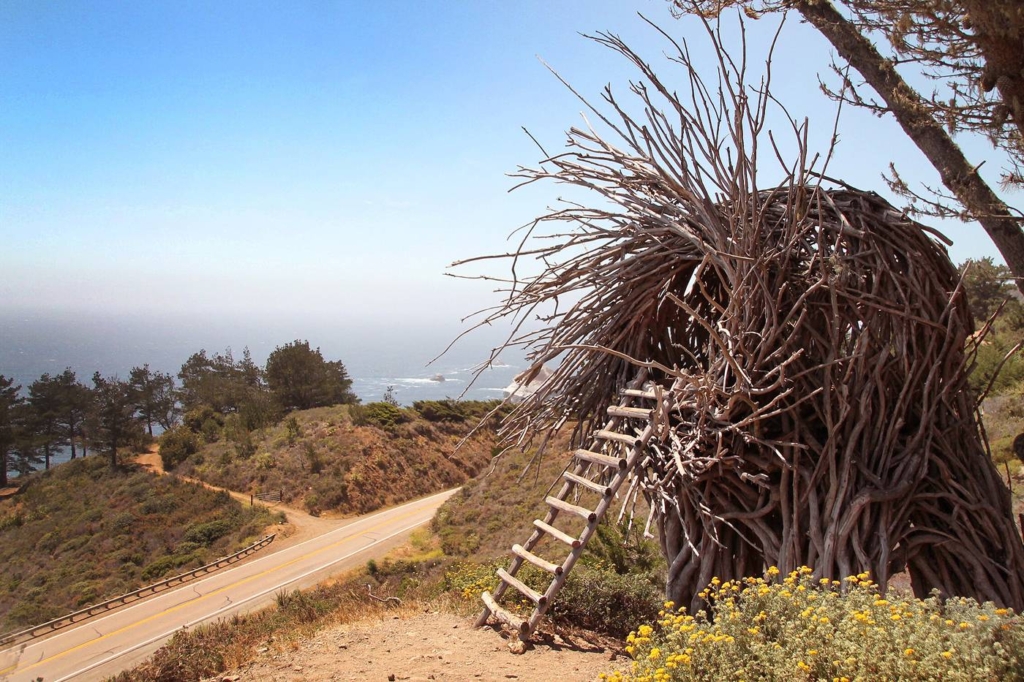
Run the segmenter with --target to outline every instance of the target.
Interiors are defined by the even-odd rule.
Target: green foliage
[[[100,449],[107,452],[112,468],[118,465],[118,452],[120,448],[140,445],[143,434],[141,421],[136,417],[136,409],[129,385],[116,377],[104,378],[97,371],[93,376],[95,404],[95,411],[90,430]]]
[[[165,430],[173,427],[178,418],[177,393],[173,376],[160,372],[152,372],[149,368],[149,364],[132,368],[128,382],[132,398],[137,410],[147,427],[149,435],[153,437],[153,423],[160,424]]]
[[[312,591],[306,592],[295,590],[290,593],[285,591],[276,594],[276,603],[278,608],[284,615],[302,623],[311,623],[321,618],[335,609],[337,604],[334,600],[323,598],[316,592]]]
[[[196,543],[200,545],[207,546],[211,545],[214,541],[229,533],[233,527],[231,521],[227,519],[218,519],[189,526],[184,533],[185,541]]]
[[[1024,359],[1019,352],[1006,359],[1007,354],[1011,351],[1016,342],[1013,334],[996,332],[989,335],[983,344],[978,348],[974,367],[969,377],[970,386],[976,393],[985,390],[992,382],[991,394],[996,395],[1004,393],[1018,386],[1024,378]],[[994,375],[995,381],[991,382]]]
[[[159,442],[159,453],[165,470],[170,471],[183,462],[191,455],[199,451],[200,443],[197,434],[185,426],[179,426],[165,432],[161,436]]]
[[[301,434],[301,429],[295,416],[291,415],[286,422],[288,444],[292,446]]]
[[[558,598],[548,613],[556,622],[621,637],[642,623],[655,618],[662,605],[662,587],[655,575],[635,572],[620,574],[610,567],[577,565],[568,578]],[[471,561],[458,563],[448,568],[441,581],[441,589],[471,603],[479,603],[481,593],[485,590],[493,592],[497,586],[496,568],[501,567],[507,568],[507,558],[484,563]],[[544,592],[552,576],[526,565],[517,576],[536,590]],[[506,602],[507,607],[526,613],[532,610],[533,604],[524,599],[515,603]],[[511,590],[505,594],[518,594]]]
[[[384,428],[390,427],[411,420],[404,410],[389,403],[383,402],[374,402],[363,405],[353,405],[349,411],[353,424],[357,426],[376,426]]]
[[[979,260],[968,259],[959,265],[959,269],[963,276],[964,288],[971,311],[977,325],[987,322],[1000,306],[1004,304],[1003,317],[1019,321],[1024,313],[1024,308],[1017,297],[1017,291],[1012,274],[1006,265],[996,265],[991,257],[986,257]],[[1020,324],[1014,324],[1015,328],[1020,328]]]
[[[468,416],[468,412],[460,402],[452,399],[446,399],[444,400],[435,400],[415,401],[413,404],[414,409],[425,419],[432,422],[460,422],[465,420]]]
[[[1024,360],[1018,352],[1006,359],[1014,346],[1024,339],[1024,308],[1010,271],[1005,265],[995,265],[991,257],[978,260],[969,259],[958,267],[964,275],[964,287],[968,302],[977,327],[987,323],[1002,305],[1002,312],[995,318],[992,328],[978,347],[974,365],[969,378],[970,387],[976,392],[984,391],[991,384],[992,395],[998,395],[1016,387],[1024,380]]]
[[[7,473],[9,458],[15,445],[18,423],[17,414],[24,399],[20,396],[21,385],[15,385],[13,379],[9,379],[0,373],[0,487],[6,487],[8,483]]]
[[[244,351],[243,359],[236,362],[229,348],[224,354],[215,353],[209,357],[204,349],[189,357],[180,369],[178,376],[182,383],[180,395],[186,412],[205,405],[222,414],[241,411],[243,406],[263,390],[261,372],[251,359],[248,349]]]
[[[305,445],[304,452],[309,468],[310,473],[315,474],[319,474],[322,472],[324,465],[323,459],[313,443],[307,442]]]
[[[222,433],[227,440],[234,444],[236,452],[240,458],[247,459],[255,453],[256,447],[252,432],[246,425],[242,416],[238,414],[232,414],[225,418]]]
[[[840,680],[924,679],[947,680],[995,680],[1024,679],[1024,626],[1011,611],[961,598],[921,600],[892,592],[882,597],[866,573],[851,577],[846,583],[814,578],[811,569],[803,568],[780,580],[777,569],[771,568],[765,578],[751,578],[724,585],[716,578],[702,595],[710,603],[710,611],[690,615],[667,602],[656,626],[643,625],[628,637],[627,651],[635,658],[631,675],[612,674],[606,679],[665,680],[787,679]]]
[[[181,555],[176,554],[163,556],[149,564],[142,570],[141,575],[142,581],[145,583],[155,582],[191,564],[193,568],[203,564],[202,559],[196,554],[191,554]]]
[[[617,573],[614,569],[577,566],[570,575],[549,613],[558,622],[622,637],[641,624],[656,617],[662,605],[664,586],[651,575],[640,572]]]
[[[613,523],[606,522],[599,525],[596,533],[587,545],[587,551],[581,559],[587,564],[599,568],[611,570],[620,575],[630,573],[648,575],[655,582],[660,582],[657,573],[663,564],[660,549],[653,541],[641,537],[635,530],[627,535],[620,527]]]
[[[183,426],[197,434],[201,433],[204,424],[212,419],[223,425],[224,421],[224,417],[208,404],[201,404],[187,411],[184,415],[182,421]]]
[[[319,348],[311,350],[308,341],[297,341],[275,348],[268,358],[265,372],[268,385],[275,399],[286,410],[305,409],[357,402],[357,398],[350,390],[352,383],[343,364],[339,361],[328,362],[323,357]]]

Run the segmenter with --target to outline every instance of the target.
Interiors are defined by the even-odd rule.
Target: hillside
[[[206,430],[206,443],[173,470],[177,474],[195,478],[217,486],[243,492],[280,491],[284,502],[316,513],[327,512],[339,514],[363,513],[463,484],[490,462],[496,446],[493,428],[481,429],[455,450],[489,404],[463,403],[455,414],[440,414],[427,408],[445,403],[431,401],[420,406],[433,421],[411,408],[402,409],[377,402],[366,406],[340,406],[297,411],[274,427],[248,434],[243,442],[228,433]]]
[[[19,494],[0,502],[0,565],[4,566],[0,582],[0,631],[14,631],[153,582],[164,576],[198,566],[242,548],[259,537],[266,526],[280,519],[262,507],[244,507],[228,495],[170,477],[161,477],[131,466],[112,471],[105,458],[90,457],[65,463],[31,479]]]

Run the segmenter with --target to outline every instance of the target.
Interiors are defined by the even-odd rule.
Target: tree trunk
[[[7,471],[8,467],[8,453],[6,448],[0,448],[0,487],[7,487],[8,483],[8,475]]]
[[[989,234],[1016,279],[1018,288],[1024,293],[1024,234],[1019,221],[980,176],[942,127],[927,111],[919,94],[904,81],[891,62],[883,57],[869,40],[839,13],[831,2],[824,0],[798,0],[793,6],[826,37],[841,56],[855,68],[884,101],[905,132],[924,154],[939,173],[943,183]]]
[[[49,471],[50,467],[50,447],[48,443],[43,446],[45,462],[45,470]]]
[[[69,419],[69,439],[71,451],[71,458],[73,461],[76,457],[76,451],[75,438],[76,428],[75,430],[76,423],[74,419]]]

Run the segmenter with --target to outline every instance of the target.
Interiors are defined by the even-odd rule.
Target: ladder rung
[[[570,472],[563,472],[563,478],[576,484],[582,486],[603,496],[609,496],[613,493],[611,487],[606,485],[595,482],[582,476],[577,475]]]
[[[516,555],[543,570],[556,575],[560,575],[563,571],[562,567],[531,553],[518,544],[514,544],[511,551]]]
[[[642,442],[634,435],[622,434],[614,431],[602,430],[598,430],[593,434],[597,439],[608,440],[618,442],[634,447]]]
[[[656,393],[652,391],[647,391],[639,389],[627,389],[629,388],[621,390],[621,395],[629,397],[648,399],[655,400],[657,397]]]
[[[488,591],[484,591],[481,595],[482,600],[492,616],[517,630],[522,634],[529,634],[529,625],[525,620],[513,614],[499,605]],[[477,624],[481,625],[485,624],[482,621]]]
[[[543,595],[537,592],[510,574],[501,567],[496,571],[499,578],[512,587],[516,589],[525,596],[538,605],[546,604],[547,598]]]
[[[585,519],[589,522],[594,522],[597,518],[596,512],[549,496],[545,502],[550,506],[564,512],[575,514]]]
[[[581,449],[575,451],[574,455],[577,459],[609,467],[621,469],[625,469],[627,465],[626,459],[619,457],[609,456],[587,450]]]
[[[652,415],[652,410],[648,408],[642,408],[611,406],[607,409],[608,415],[614,417],[649,419]]]
[[[541,520],[534,520],[533,524],[538,529],[548,534],[574,549],[579,548],[581,544],[580,540],[571,536],[557,528],[548,524]]]

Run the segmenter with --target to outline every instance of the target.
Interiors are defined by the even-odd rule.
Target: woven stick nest
[[[665,417],[646,472],[633,487],[650,498],[668,565],[667,597],[683,605],[700,606],[699,592],[715,576],[725,580],[759,574],[772,565],[786,572],[807,564],[820,577],[839,579],[868,570],[884,589],[891,575],[906,568],[920,597],[934,590],[1024,608],[1024,548],[1012,518],[1010,495],[991,461],[967,382],[972,358],[965,352],[973,326],[956,274],[937,233],[909,219],[877,195],[820,179],[806,155],[806,127],[793,124],[796,158],[787,165],[774,141],[767,151],[758,147],[768,110],[767,76],[756,90],[744,86],[745,66],[726,57],[715,29],[707,29],[720,58],[717,89],[706,87],[684,47],[672,42],[690,100],[685,107],[646,63],[618,38],[603,33],[594,38],[637,65],[644,79],[630,86],[641,107],[632,114],[606,88],[602,129],[570,129],[567,150],[519,173],[526,183],[548,179],[589,190],[592,202],[567,204],[534,222],[513,255],[514,270],[531,257],[542,263],[539,275],[511,278],[508,300],[483,323],[514,315],[522,324],[534,313],[544,315],[540,331],[515,333],[507,345],[524,345],[535,368],[557,361],[553,376],[506,421],[506,435],[521,440],[573,423],[580,441],[601,425],[605,409],[642,365],[665,390],[658,412]],[[784,179],[769,190],[758,189],[757,170],[771,159],[782,165]]]

